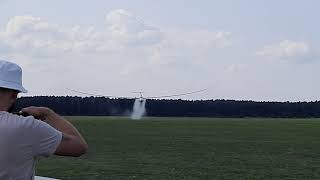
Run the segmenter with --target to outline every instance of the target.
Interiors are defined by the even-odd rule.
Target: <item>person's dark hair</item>
[[[0,87],[0,93],[3,92],[1,93],[14,92],[19,93],[19,91],[11,89]]]

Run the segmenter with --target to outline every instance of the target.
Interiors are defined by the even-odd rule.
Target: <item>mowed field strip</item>
[[[166,180],[231,179],[251,180],[272,179],[320,179],[320,119],[277,119],[249,118],[233,119],[211,118],[145,118],[141,120],[130,120],[125,118],[107,117],[67,117],[84,135],[90,146],[88,154],[80,158],[53,157],[41,160],[37,167],[37,175],[66,179],[103,179],[124,180],[129,179]]]

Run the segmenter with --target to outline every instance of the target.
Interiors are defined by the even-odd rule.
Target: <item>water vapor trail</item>
[[[131,115],[131,119],[135,119],[136,120],[141,119],[146,112],[145,103],[146,105],[146,99],[135,99],[134,105],[133,106],[133,110]]]

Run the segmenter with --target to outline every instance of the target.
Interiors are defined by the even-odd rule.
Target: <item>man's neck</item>
[[[0,103],[0,111],[8,111],[8,106],[4,104]]]

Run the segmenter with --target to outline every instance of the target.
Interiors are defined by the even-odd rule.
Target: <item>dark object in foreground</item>
[[[31,115],[27,114],[29,113],[23,112],[12,112],[12,114],[13,114],[26,117]]]

